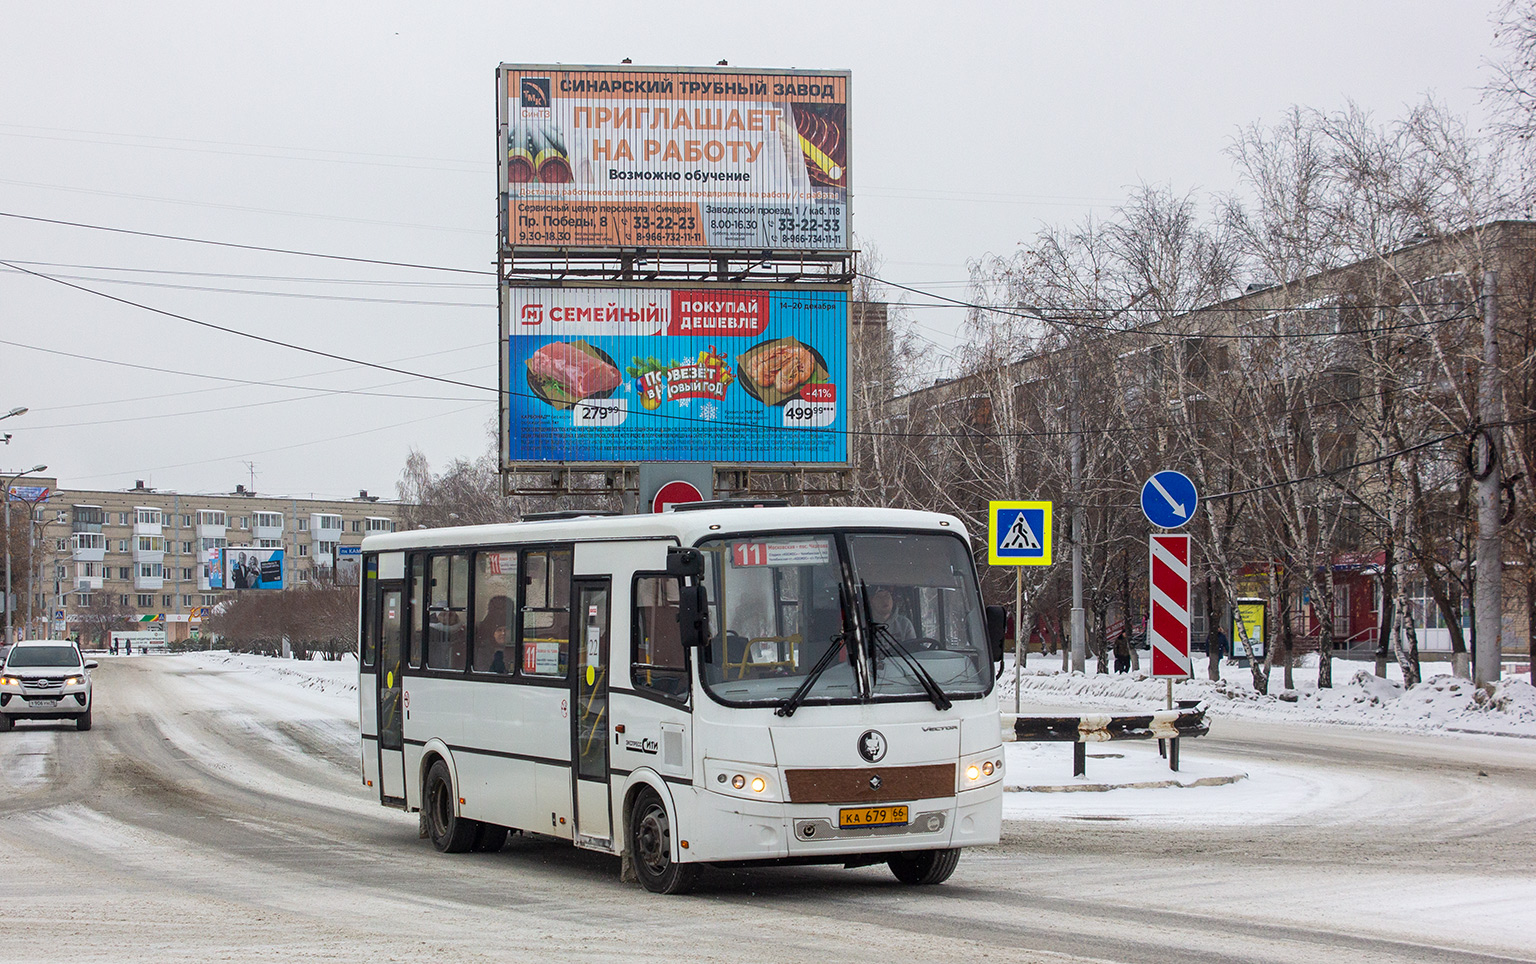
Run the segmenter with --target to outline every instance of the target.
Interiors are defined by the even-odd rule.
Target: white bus
[[[363,545],[359,691],[362,778],[386,806],[423,812],[423,825],[439,851],[497,850],[511,829],[566,839],[581,847],[619,855],[651,892],[688,890],[702,865],[753,862],[887,864],[904,883],[939,883],[955,870],[960,848],[999,840],[1003,767],[994,668],[1002,650],[1003,610],[983,607],[966,530],[953,516],[903,510],[722,506],[650,515],[569,518],[368,536]]]

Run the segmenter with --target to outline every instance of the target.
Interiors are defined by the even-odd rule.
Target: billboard
[[[275,589],[280,590],[284,588],[284,550],[280,548],[229,547],[222,550],[222,587],[229,589]]]
[[[222,557],[222,550],[218,548],[211,548],[206,551],[206,558],[203,564],[203,570],[204,580],[208,589],[224,589],[224,579]]]
[[[500,119],[506,136],[497,162],[507,197],[505,245],[606,249],[618,248],[844,250],[850,243],[849,73],[845,71],[795,71],[704,68],[578,67],[503,65],[499,72]]]
[[[848,302],[847,289],[788,289],[544,288],[508,288],[510,331],[504,333],[505,451],[508,464],[555,461],[582,463],[643,462],[846,463]]]
[[[337,546],[334,566],[335,580],[338,584],[347,585],[358,585],[360,580],[361,566],[361,546]]]

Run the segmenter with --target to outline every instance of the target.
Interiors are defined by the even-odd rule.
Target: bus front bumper
[[[704,862],[786,858],[827,858],[996,844],[1000,839],[1002,782],[959,793],[957,797],[907,802],[908,820],[903,826],[841,827],[839,805],[754,802],[706,791],[697,792],[694,826],[684,860]]]

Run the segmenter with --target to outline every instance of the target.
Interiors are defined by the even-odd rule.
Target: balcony
[[[72,533],[71,542],[72,558],[78,562],[93,562],[98,563],[103,561],[106,549],[106,538],[99,532],[77,532]]]

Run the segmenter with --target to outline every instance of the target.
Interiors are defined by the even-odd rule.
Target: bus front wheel
[[[479,827],[479,822],[458,816],[451,775],[445,762],[437,759],[429,769],[425,783],[424,801],[429,835],[435,848],[440,852],[458,853],[468,851],[475,841]]]
[[[671,856],[672,825],[664,803],[654,790],[644,789],[636,796],[630,812],[629,829],[629,846],[636,875],[647,890],[661,894],[682,894],[690,890],[698,874],[698,865],[675,862]]]
[[[910,852],[897,855],[888,860],[888,865],[896,878],[903,883],[911,885],[926,885],[942,883],[952,875],[957,866],[960,854],[960,849],[943,849]]]

